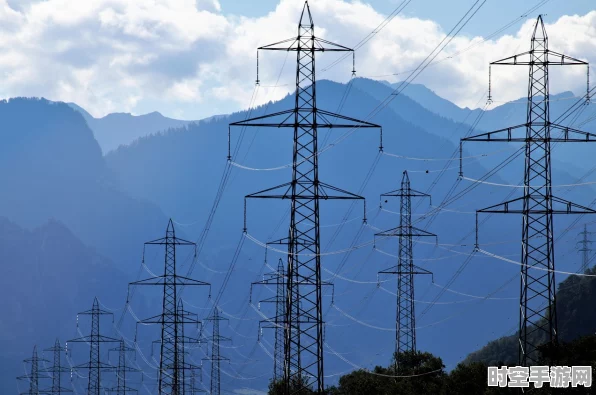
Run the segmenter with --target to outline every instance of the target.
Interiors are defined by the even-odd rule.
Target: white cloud
[[[0,89],[0,97],[21,96],[43,96],[53,100],[74,101],[98,117],[114,111],[146,112],[156,110],[167,114],[192,118],[207,116],[215,112],[238,110],[248,105],[253,91],[256,67],[256,47],[294,36],[303,2],[282,0],[273,12],[258,18],[223,16],[218,0],[48,0],[17,8],[4,0],[0,0],[0,73],[4,77]],[[463,106],[474,106],[487,87],[488,62],[527,50],[534,20],[527,20],[516,33],[478,44],[458,56],[429,67],[415,82],[425,84],[440,95]],[[411,17],[398,16],[355,54],[358,75],[396,81],[408,75],[390,75],[415,68],[444,36],[444,30],[434,22]],[[310,0],[317,36],[348,46],[356,44],[386,17],[362,1],[330,0]],[[584,16],[565,16],[547,27],[551,48],[575,57],[596,61],[596,10]],[[261,55],[260,66],[261,87],[256,98],[256,104],[278,99],[290,92],[295,72],[295,53],[266,52]],[[526,94],[527,70],[521,67],[501,67],[493,71],[494,99],[501,101],[515,99]],[[585,86],[585,69],[568,67],[553,73],[551,91],[573,90],[579,94]],[[318,77],[345,82],[350,77],[351,61],[347,59],[328,71],[321,71],[339,55],[325,53],[317,59]],[[457,37],[438,60],[467,48],[471,43],[481,41],[480,37]]]

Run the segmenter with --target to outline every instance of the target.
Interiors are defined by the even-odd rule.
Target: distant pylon
[[[252,283],[250,299],[252,304],[252,285],[276,285],[276,295],[259,301],[260,303],[274,303],[276,314],[273,319],[261,320],[260,324],[264,324],[260,328],[271,328],[275,330],[274,347],[274,356],[273,383],[283,379],[284,342],[284,326],[286,295],[286,278],[283,260],[280,258],[278,262],[277,270],[269,273],[266,273],[261,281]],[[261,334],[259,329],[259,339]]]
[[[584,228],[583,232],[580,232],[580,236],[582,236],[582,240],[577,243],[582,246],[577,251],[582,253],[582,260],[581,273],[585,273],[588,269],[590,260],[590,254],[593,250],[589,246],[594,242],[589,239],[589,235],[593,234],[595,232],[587,232],[587,225],[584,224]]]
[[[29,374],[22,376],[17,377],[18,380],[27,380],[29,383],[29,390],[20,394],[23,395],[38,395],[41,393],[39,387],[40,372],[39,367],[39,362],[50,362],[46,360],[38,357],[37,350],[37,346],[34,346],[33,350],[32,357],[24,360],[23,362],[31,364],[31,369]]]
[[[139,391],[126,385],[126,373],[133,372],[141,372],[140,370],[127,366],[126,361],[126,353],[129,352],[135,353],[133,352],[137,351],[133,348],[127,347],[123,339],[121,339],[118,347],[108,350],[111,352],[117,352],[119,360],[118,365],[116,370],[117,382],[117,386],[108,390],[108,392],[114,392],[118,395],[125,395],[132,392],[136,393]]]
[[[84,336],[76,339],[70,340],[66,343],[86,343],[90,345],[89,357],[89,361],[83,364],[74,367],[74,369],[88,369],[88,380],[87,395],[101,395],[101,371],[113,371],[114,366],[100,361],[100,343],[116,343],[120,341],[110,337],[104,336],[100,334],[100,317],[103,315],[112,315],[113,319],[113,314],[107,311],[100,309],[97,297],[95,297],[93,302],[92,309],[77,314],[77,330],[79,325],[78,320],[79,315],[91,315],[91,332],[89,336]]]
[[[345,128],[381,128],[378,125],[322,110],[316,107],[315,53],[320,52],[354,52],[350,49],[314,36],[314,24],[309,6],[306,0],[300,17],[297,37],[258,48],[264,50],[296,52],[297,58],[295,96],[294,108],[230,124],[230,126],[288,128],[294,130],[293,147],[292,180],[287,183],[245,196],[245,199],[286,199],[291,201],[290,222],[288,237],[277,242],[288,246],[284,344],[284,385],[286,393],[301,392],[312,387],[315,393],[322,394],[324,390],[322,286],[328,284],[321,279],[319,200],[354,199],[364,200],[364,198],[320,181],[318,165],[318,129]],[[232,160],[230,146],[228,146],[228,160]]]
[[[203,359],[206,360],[211,361],[211,370],[210,395],[221,395],[220,366],[221,361],[229,361],[228,358],[221,356],[220,351],[220,343],[223,341],[231,341],[231,339],[220,335],[220,321],[227,320],[226,318],[222,318],[219,313],[219,308],[216,306],[213,310],[213,314],[205,320],[213,322],[213,331],[212,336],[207,339],[212,343],[211,357]]]
[[[548,40],[542,16],[538,16],[532,36],[530,51],[491,63],[491,65],[529,65],[528,103],[526,123],[511,127],[462,139],[461,141],[510,142],[520,142],[525,144],[525,164],[523,196],[512,200],[477,211],[477,213],[510,213],[523,214],[522,238],[521,283],[519,321],[519,364],[525,367],[539,363],[539,347],[543,345],[554,345],[558,343],[557,316],[555,297],[556,284],[555,280],[553,214],[592,214],[596,211],[553,196],[551,177],[551,144],[562,142],[596,142],[596,135],[552,123],[550,119],[549,65],[589,65],[583,61],[553,51],[548,48]],[[560,136],[553,136],[553,132],[560,132]],[[489,89],[489,102],[492,97]]]
[[[198,393],[206,393],[205,389],[198,388],[197,383],[197,378],[196,371],[202,369],[198,368],[200,369],[191,369],[190,372],[190,381],[188,385],[188,390],[187,395],[194,395]]]
[[[407,171],[404,170],[400,189],[382,194],[381,197],[400,197],[400,223],[397,227],[375,234],[375,237],[399,237],[399,253],[397,265],[379,272],[379,274],[397,274],[397,302],[396,325],[395,361],[395,369],[397,373],[403,363],[400,359],[400,354],[409,351],[416,352],[416,337],[414,291],[414,274],[432,274],[431,272],[415,265],[413,261],[413,237],[436,237],[436,235],[412,226],[411,197],[430,197],[430,195],[411,189]]]
[[[173,221],[169,219],[165,237],[144,243],[146,245],[165,245],[165,262],[163,275],[150,278],[130,283],[129,286],[146,285],[161,286],[163,290],[162,314],[157,315],[140,321],[136,324],[161,324],[160,353],[160,360],[158,376],[158,391],[160,395],[165,394],[180,395],[184,394],[185,388],[184,378],[186,370],[199,368],[185,362],[185,344],[196,344],[201,343],[199,339],[184,336],[184,325],[193,324],[200,325],[199,321],[192,317],[197,315],[184,310],[178,288],[188,286],[209,286],[211,284],[178,275],[176,269],[176,246],[195,246],[196,255],[196,243],[176,237]]]
[[[58,395],[69,392],[74,392],[70,389],[61,387],[61,377],[62,373],[68,373],[72,370],[66,367],[63,367],[61,363],[61,353],[66,352],[66,348],[61,346],[60,341],[56,339],[54,346],[43,351],[53,352],[53,365],[49,368],[41,370],[46,373],[51,373],[52,381],[52,385],[50,389],[42,391],[46,394],[54,395]]]

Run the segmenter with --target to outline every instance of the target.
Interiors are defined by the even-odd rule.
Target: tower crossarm
[[[94,342],[97,338],[98,340],[96,341],[103,342],[119,342],[120,340],[110,337],[102,335],[93,335],[93,337],[90,336],[85,336],[77,338],[70,340],[68,340],[68,343],[87,343],[91,342],[93,338]]]
[[[259,47],[258,50],[288,51],[302,51],[305,49],[300,46],[301,37],[293,37],[271,44]],[[314,46],[313,51],[328,52],[353,52],[353,49],[332,42],[327,40],[316,37],[314,37]]]
[[[307,182],[295,182],[297,183],[288,182],[261,191],[246,195],[244,202],[244,231],[247,231],[247,199],[274,199],[303,201],[322,200],[363,200],[363,221],[366,222],[366,202],[364,197],[322,182],[318,183],[314,194],[304,193],[310,190],[311,183]],[[312,245],[312,241],[304,240],[294,237],[291,242],[294,244],[301,244],[304,246]],[[290,237],[280,239],[278,242],[270,242],[266,244],[288,244]],[[300,194],[294,191],[302,191]]]
[[[534,214],[539,215],[562,214],[574,214],[578,215],[591,214],[596,214],[596,210],[572,202],[555,196],[550,196],[552,204],[548,206],[537,204],[533,207],[529,209],[524,209],[524,200],[534,201],[538,202],[542,199],[541,195],[531,195],[524,196],[496,204],[476,211],[476,249],[479,245],[478,238],[478,215],[482,213],[493,214]]]
[[[415,197],[426,197],[431,198],[431,195],[412,189],[410,189],[408,193],[405,193],[402,189],[398,189],[396,190],[384,193],[379,196],[384,197],[402,197],[406,196]]]
[[[374,237],[383,237],[381,238],[390,237],[435,237],[436,240],[439,237],[435,234],[415,227],[405,227],[400,226],[393,228],[376,233],[375,233]]]
[[[305,125],[301,122],[308,122],[310,126],[320,128],[334,129],[339,128],[376,128],[381,129],[380,125],[320,109],[297,108],[299,109],[291,109],[239,121],[230,124],[229,127],[240,126],[267,127],[280,128],[292,128]],[[335,118],[333,122],[327,118]],[[314,119],[315,121],[307,121],[307,119]],[[300,122],[296,124],[296,118]]]
[[[476,135],[461,139],[462,142],[476,141],[477,142],[521,142],[525,143],[532,142],[596,142],[596,134],[591,133],[565,126],[552,123],[547,124],[550,129],[561,131],[561,135],[557,137],[553,137],[548,134],[548,138],[533,134],[528,135],[527,129],[533,126],[541,126],[535,122],[531,123],[527,123]],[[521,133],[522,129],[524,132],[523,136]]]
[[[548,55],[548,59],[544,60],[550,66],[563,65],[561,66],[572,65],[588,65],[588,62],[584,61],[547,49],[537,49],[533,51],[528,51],[501,59],[490,63],[490,66],[495,65],[519,65],[530,66],[535,64],[535,60],[533,60],[533,56],[544,55]]]
[[[385,274],[408,275],[414,275],[421,274],[434,276],[432,272],[413,264],[412,269],[414,270],[400,270],[400,264],[391,267],[378,272],[378,274]]]
[[[589,208],[555,196],[550,196],[553,204],[552,208],[546,209],[540,206],[536,208],[524,209],[523,206],[524,197],[520,197],[491,206],[478,210],[477,213],[483,213],[522,214],[528,212],[528,213],[543,214],[592,214],[596,213],[596,210]],[[529,195],[530,201],[533,195]]]
[[[176,237],[163,237],[165,238],[161,238],[149,241],[144,243],[146,245],[163,245],[167,244],[172,245],[192,245],[196,246],[195,242],[190,241]]]
[[[174,275],[168,275],[164,276],[158,276],[145,279],[130,283],[129,285],[151,285],[174,286],[208,286],[211,290],[211,284],[203,281],[197,280],[182,276]]]
[[[245,196],[245,199],[253,198],[268,199],[289,199],[294,198],[300,200],[311,200],[315,198],[326,200],[342,199],[349,200],[364,200],[365,198],[347,191],[322,182],[319,182],[317,186],[317,195],[301,194],[292,195],[293,182],[289,182],[254,193]],[[297,182],[295,183],[298,188],[306,188],[307,183]],[[270,193],[279,190],[283,191],[283,193],[271,194]]]
[[[98,363],[93,363],[88,361],[88,362],[83,363],[72,367],[73,370],[84,369],[99,369],[108,371],[112,371],[116,369],[118,367],[117,366],[101,361]]]

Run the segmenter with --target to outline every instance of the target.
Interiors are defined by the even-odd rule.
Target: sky
[[[0,73],[4,76],[0,89],[0,97],[31,96],[76,103],[98,118],[112,112],[148,113],[154,111],[179,119],[199,119],[214,115],[228,113],[281,98],[291,92],[296,59],[285,53],[263,53],[260,60],[260,87],[255,89],[257,47],[296,35],[296,26],[303,0],[0,0]],[[596,64],[596,3],[592,0],[486,0],[481,9],[437,59],[441,61],[428,68],[415,80],[456,104],[473,108],[484,105],[483,96],[486,92],[489,62],[529,49],[529,39],[537,14],[544,13],[552,49]],[[433,49],[476,0],[411,0],[404,10],[355,53],[358,76],[395,82],[405,78]],[[352,47],[373,31],[403,0],[310,0],[317,36]],[[519,67],[503,67],[493,71],[493,94],[496,104],[524,96],[527,88],[527,71]],[[568,67],[554,72],[551,78],[551,93],[571,90],[578,94],[585,90],[585,69]],[[348,59],[327,70],[337,55],[323,54],[317,61],[317,78],[348,82],[352,64]],[[488,40],[484,38],[515,19],[513,26]],[[542,4],[539,9],[523,18],[518,18],[536,4]]]

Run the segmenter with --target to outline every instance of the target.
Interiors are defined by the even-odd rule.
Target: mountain
[[[497,94],[493,95],[494,102],[484,111],[477,109],[461,108],[438,96],[422,85],[411,84],[401,93],[415,101],[430,111],[445,118],[464,123],[469,126],[476,123],[475,128],[485,132],[497,130],[526,123],[527,115],[527,97],[505,103],[499,102]],[[579,111],[575,112],[570,116],[565,116],[567,110],[577,102],[583,99],[572,92],[568,91],[550,95],[550,116],[551,122],[596,134],[596,114],[593,103],[588,106],[580,106]],[[570,171],[579,170],[589,170],[593,165],[593,156],[596,149],[592,144],[557,144],[553,149],[553,157],[566,166],[574,166]],[[493,144],[489,147],[484,144],[465,143],[466,147],[477,152],[491,150],[498,145]],[[394,88],[400,83],[388,84]],[[453,136],[455,142],[462,136]],[[469,148],[473,145],[481,148]],[[555,132],[556,137],[561,132]]]
[[[321,232],[324,279],[335,281],[335,303],[330,305],[330,290],[325,292],[326,338],[330,348],[325,350],[326,374],[332,375],[328,383],[336,381],[339,373],[356,367],[343,361],[342,357],[360,366],[386,365],[390,359],[394,341],[395,305],[395,278],[387,278],[377,288],[377,272],[395,264],[397,247],[397,241],[382,240],[371,248],[375,231],[395,227],[399,217],[388,211],[399,211],[399,201],[390,199],[378,209],[379,194],[398,188],[404,170],[408,170],[413,188],[431,193],[434,207],[445,199],[450,205],[430,222],[423,214],[431,210],[427,201],[414,201],[416,223],[439,236],[439,243],[420,241],[416,243],[415,262],[434,273],[434,282],[422,276],[417,278],[418,348],[441,356],[448,368],[452,368],[469,353],[510,328],[517,318],[518,288],[519,267],[488,258],[479,253],[468,259],[474,247],[474,210],[500,202],[510,195],[519,196],[519,189],[475,184],[458,179],[458,162],[447,159],[457,150],[459,139],[470,127],[432,112],[406,96],[399,96],[371,121],[382,125],[384,152],[378,153],[379,136],[376,130],[319,131],[320,147],[328,147],[319,157],[321,181],[356,193],[372,168],[367,186],[361,194],[367,199],[367,224],[362,224],[362,208],[359,204],[346,218],[350,203],[321,202]],[[287,201],[247,200],[247,235],[243,236],[245,212],[243,196],[289,181],[291,176],[292,131],[275,128],[232,128],[231,148],[239,146],[202,253],[193,275],[219,289],[230,264],[234,263],[220,306],[231,325],[222,332],[235,339],[234,348],[224,350],[244,366],[227,370],[226,389],[240,389],[239,377],[262,377],[251,382],[251,388],[266,388],[271,361],[259,348],[257,343],[258,321],[272,310],[264,305],[257,308],[257,300],[270,295],[270,290],[253,288],[252,297],[250,282],[259,280],[278,258],[284,258],[283,249],[270,250],[263,264],[264,250],[259,243],[284,237],[287,231]],[[293,107],[293,94],[281,101],[142,138],[108,153],[104,159],[127,195],[154,202],[179,223],[192,240],[198,238],[208,216],[226,167],[229,123]],[[346,96],[347,86],[323,80],[317,83],[317,104],[321,108],[364,120],[391,92],[391,88],[376,81],[357,79]],[[481,223],[479,241],[496,254],[519,258],[520,217],[514,216],[489,217],[490,221]],[[513,151],[507,151],[464,161],[467,177],[478,178]],[[518,158],[489,180],[498,183],[516,183],[520,180],[523,158]],[[562,196],[587,205],[592,188],[560,190]],[[578,179],[555,161],[554,183],[572,183]],[[556,230],[564,229],[572,219],[557,217]],[[567,258],[559,267],[570,271],[578,262]],[[450,290],[435,305],[432,301],[446,285]],[[264,331],[262,347],[270,348],[271,333]],[[481,297],[500,287],[501,291],[486,300]],[[346,255],[354,240],[360,247]],[[455,282],[448,283],[456,271],[461,273]],[[237,246],[239,259],[231,261]],[[339,277],[331,276],[340,267]]]
[[[439,115],[453,120],[457,122],[465,122],[468,120],[472,120],[482,111],[479,109],[472,110],[468,108],[462,108],[446,99],[442,98],[433,91],[422,84],[411,83],[403,92],[403,94],[432,112]],[[385,83],[394,89],[398,87],[400,83]]]
[[[100,253],[110,258],[126,272],[135,272],[138,267],[142,243],[163,234],[168,220],[157,206],[145,200],[130,197],[117,185],[116,178],[107,167],[99,146],[81,114],[63,103],[53,103],[43,99],[16,98],[0,102],[0,117],[3,123],[3,143],[0,149],[0,182],[4,188],[0,198],[0,215],[5,216],[19,225],[29,229],[38,227],[52,217],[60,220],[86,244],[97,248]]]
[[[100,118],[95,118],[81,107],[73,103],[69,103],[70,106],[82,114],[95,136],[103,152],[106,153],[117,148],[121,145],[126,145],[131,143],[138,138],[173,128],[178,128],[193,122],[173,119],[164,116],[158,112],[153,112],[142,115],[133,115],[129,113],[112,113]]]
[[[129,281],[137,279],[143,242],[163,236],[168,216],[175,221],[177,234],[189,240],[199,240],[218,190],[224,190],[199,259],[194,262],[192,249],[177,252],[179,271],[212,284],[213,296],[227,283],[218,305],[230,323],[222,328],[222,335],[232,337],[234,344],[221,350],[234,363],[223,367],[223,387],[238,391],[250,377],[250,388],[266,389],[272,363],[261,347],[271,351],[271,331],[264,330],[258,343],[259,321],[273,312],[270,305],[257,303],[270,295],[270,288],[250,286],[286,254],[279,247],[266,253],[259,243],[287,236],[287,201],[247,200],[245,217],[244,196],[291,180],[292,131],[275,128],[232,128],[233,164],[227,164],[228,123],[293,107],[293,96],[246,111],[219,116],[154,133],[154,129],[102,155],[97,130],[93,131],[82,113],[68,105],[36,99],[13,99],[0,103],[4,143],[0,150],[0,181],[4,187],[0,199],[0,214],[30,233],[55,217],[89,248],[93,248]],[[373,119],[367,117],[393,90],[376,80],[356,79],[351,87],[323,80],[317,83],[318,105],[323,109],[378,123],[383,127],[383,153],[378,150],[380,139],[378,130],[319,130],[320,147],[325,150],[319,157],[321,181],[367,197],[366,224],[362,220],[363,209],[360,202],[350,211],[350,202],[321,202],[321,228],[323,276],[336,286],[323,292],[326,331],[325,367],[329,385],[355,366],[388,365],[394,342],[395,304],[395,277],[378,278],[377,272],[396,264],[397,240],[373,240],[377,231],[394,227],[400,219],[398,199],[377,202],[381,193],[399,188],[403,170],[408,170],[413,188],[430,193],[433,201],[415,199],[412,206],[416,225],[438,235],[438,245],[432,240],[415,241],[415,263],[433,272],[433,279],[420,275],[416,280],[418,348],[442,357],[449,370],[469,354],[511,328],[517,320],[519,267],[472,252],[475,239],[475,210],[519,195],[520,190],[501,186],[477,184],[458,178],[459,161],[451,159],[463,134],[485,131],[427,109],[423,104],[400,94]],[[521,218],[514,216],[488,217],[480,222],[479,242],[493,253],[518,259]],[[465,176],[477,179],[514,151],[464,146],[465,158],[476,152],[493,152],[486,156],[464,159]],[[156,363],[150,359],[150,341],[158,336],[154,329],[139,326],[140,365],[150,376]],[[159,313],[159,292],[147,290],[133,307],[139,317]],[[203,319],[216,299],[184,291],[185,305]],[[524,158],[518,158],[489,180],[498,184],[518,183]],[[121,307],[126,286],[97,276],[101,291],[115,295],[111,307]],[[557,195],[588,205],[592,187],[557,188]],[[553,184],[574,184],[579,175],[554,160]],[[148,247],[144,258],[149,269],[156,273],[163,269],[163,249]],[[557,247],[558,269],[573,271],[578,259]],[[121,330],[129,340],[137,334],[133,317],[127,314],[127,326]],[[558,235],[573,219],[561,215],[554,227]],[[110,117],[116,130],[135,117]],[[447,204],[437,217],[425,215],[443,202]],[[34,338],[22,348],[24,354],[30,353]],[[568,242],[576,236],[572,230],[561,242]],[[200,348],[191,354],[197,361],[202,357]],[[43,301],[53,303],[52,289]],[[85,278],[76,283],[84,286],[92,280]],[[486,299],[482,297],[497,289],[501,290]],[[572,166],[586,166],[574,160]],[[360,193],[363,180],[369,181]]]
[[[50,220],[31,230],[27,230],[0,216],[0,260],[3,264],[3,274],[0,279],[0,296],[4,302],[0,306],[0,346],[2,350],[0,380],[0,392],[5,394],[16,393],[15,377],[24,374],[22,360],[30,358],[33,346],[37,344],[40,355],[42,350],[53,346],[55,339],[59,338],[63,347],[67,340],[80,337],[77,331],[77,313],[91,308],[93,298],[97,296],[104,309],[120,307],[126,295],[128,277],[112,262],[82,242],[63,224],[56,220]],[[69,346],[75,364],[84,362],[88,356],[87,345],[74,343]],[[113,336],[110,318],[102,319],[102,334]],[[88,334],[89,322],[86,316],[81,316],[80,329]],[[28,383],[20,382],[20,390],[24,391]],[[50,383],[45,379],[41,388],[48,388]],[[52,355],[45,352],[46,359],[51,359]],[[68,385],[65,373],[63,382]]]

